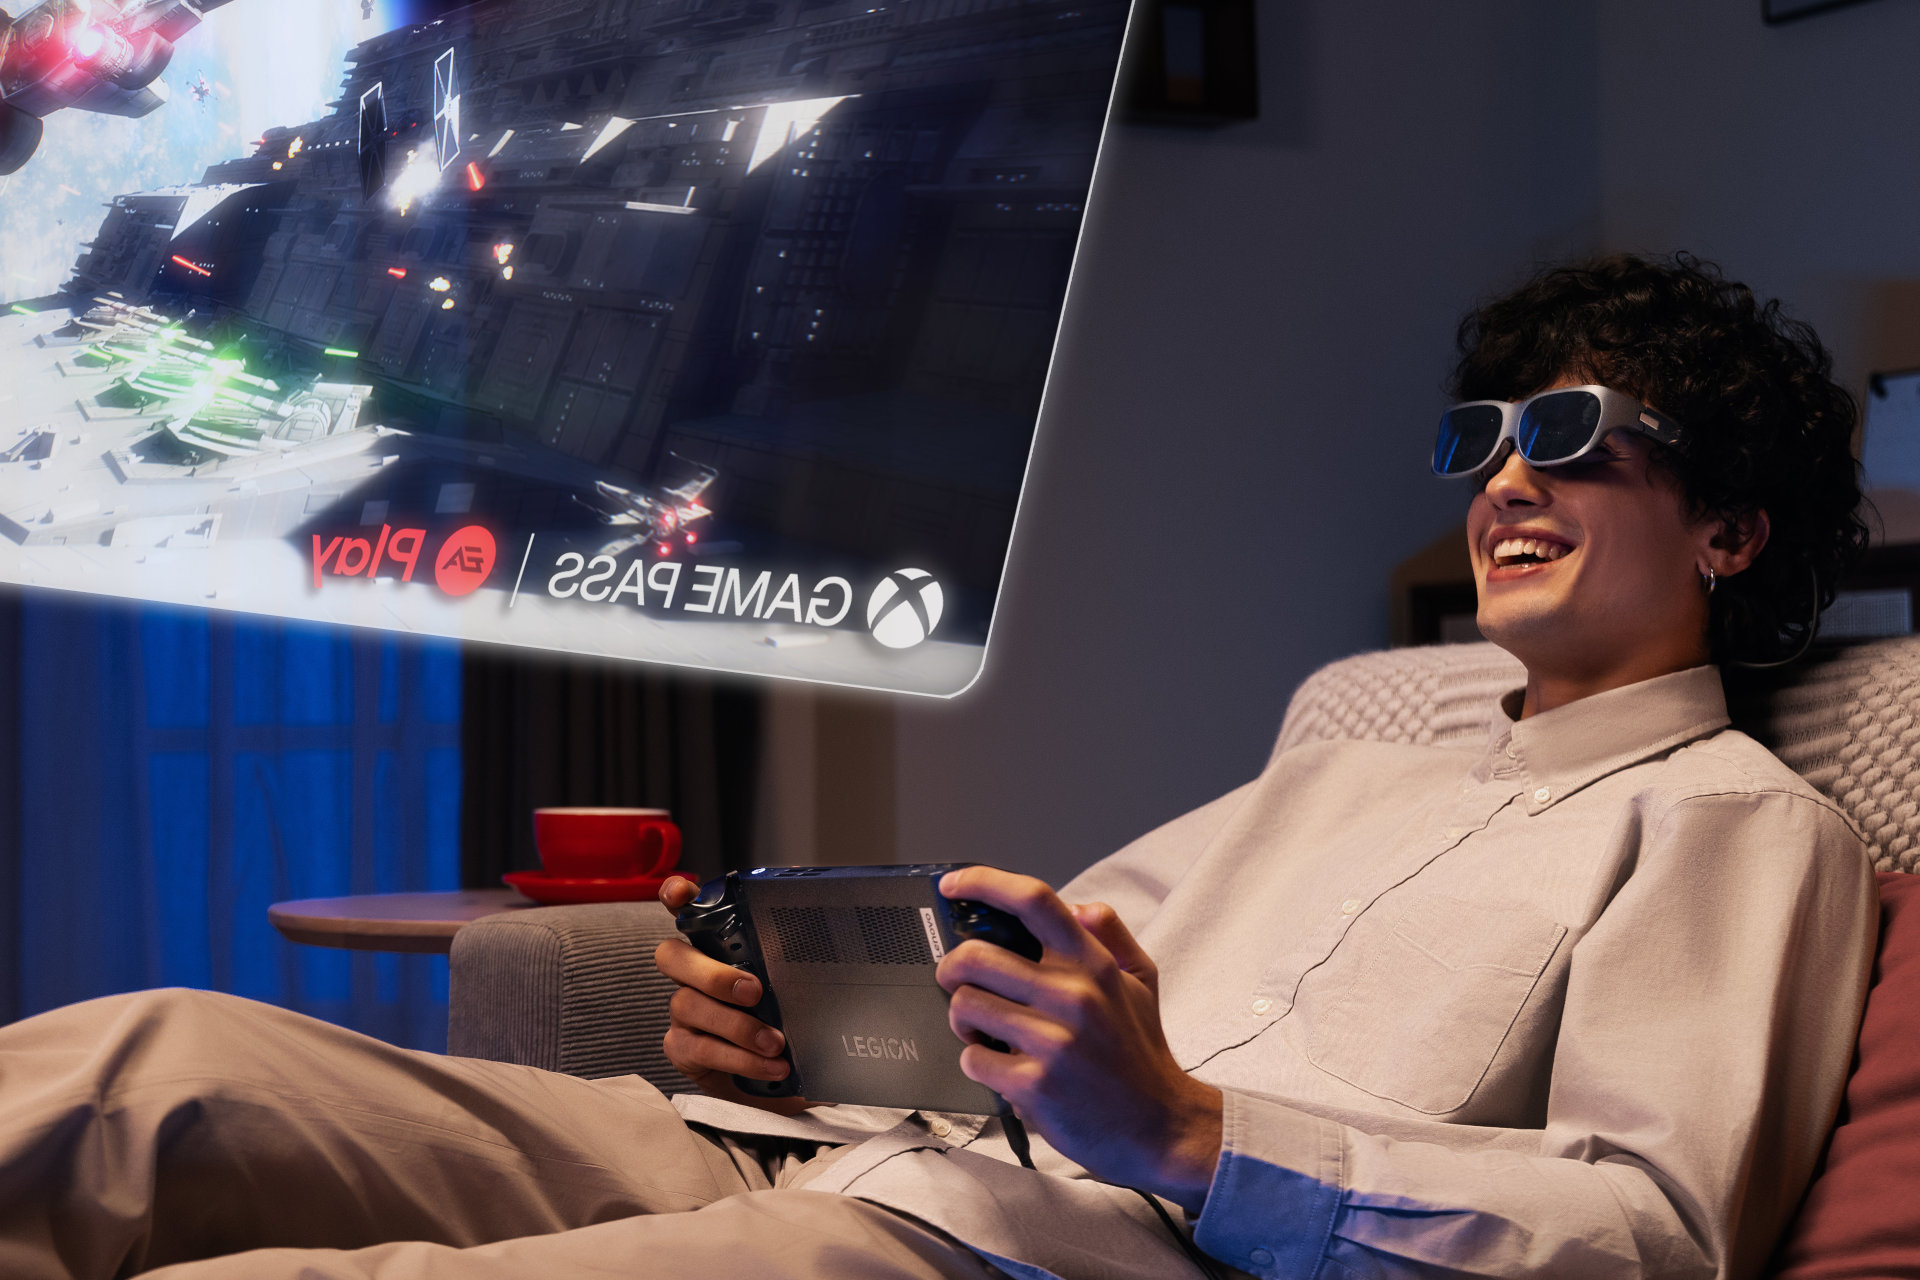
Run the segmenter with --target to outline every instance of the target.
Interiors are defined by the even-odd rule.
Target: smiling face
[[[1579,697],[1709,662],[1708,600],[1700,571],[1709,568],[1724,576],[1745,567],[1764,541],[1764,532],[1731,551],[1718,523],[1690,520],[1680,484],[1663,468],[1653,464],[1651,444],[1637,432],[1617,429],[1585,460],[1538,470],[1510,451],[1473,499],[1466,526],[1479,599],[1477,622],[1483,634],[1522,660],[1530,672],[1523,715],[1531,715]]]

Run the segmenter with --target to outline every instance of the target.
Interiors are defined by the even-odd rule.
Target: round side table
[[[467,923],[482,916],[536,905],[510,888],[380,894],[287,901],[268,906],[269,920],[284,937],[302,944],[361,950],[444,954],[450,951],[454,935]]]

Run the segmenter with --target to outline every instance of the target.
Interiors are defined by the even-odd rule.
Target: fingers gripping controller
[[[737,872],[705,883],[698,895],[676,915],[676,927],[696,949],[713,959],[745,970],[759,982],[762,998],[746,1012],[773,1028],[782,1028],[779,1010],[754,933]],[[801,1089],[790,1046],[783,1045],[781,1055],[790,1068],[783,1080],[769,1081],[736,1075],[732,1078],[742,1092],[754,1097],[777,1098],[800,1096]]]
[[[962,940],[975,938],[998,945],[1036,963],[1042,958],[1043,946],[1016,916],[987,904],[970,900],[951,900],[949,911],[951,925],[955,934]],[[991,1036],[979,1035],[978,1043],[997,1052],[1010,1052],[1010,1046]],[[1025,1146],[1024,1131],[1014,1143],[1017,1151]],[[1018,1123],[1009,1115],[1007,1119],[1010,1128]],[[1022,1164],[1031,1163],[1023,1156]]]

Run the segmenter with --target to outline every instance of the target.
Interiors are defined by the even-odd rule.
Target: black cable
[[[1747,670],[1767,670],[1782,667],[1797,661],[1806,654],[1813,644],[1818,632],[1820,619],[1823,612],[1820,601],[1820,584],[1818,571],[1810,568],[1814,587],[1813,608],[1804,639],[1790,656],[1773,661],[1751,662],[1738,659],[1729,659],[1730,665]]]
[[[1143,1198],[1159,1217],[1174,1240],[1200,1271],[1211,1280],[1225,1280],[1224,1276],[1213,1264],[1212,1260],[1198,1249],[1189,1236],[1178,1228],[1157,1198],[1138,1188],[1127,1187]],[[1031,1156],[1031,1144],[1023,1122],[1010,1112],[1001,1117],[1005,1137],[1021,1165],[1029,1169],[1035,1169]]]
[[[1030,1141],[1023,1123],[1016,1115],[1009,1112],[1001,1117],[1005,1136],[1010,1146],[1021,1164],[1028,1169],[1035,1169],[1030,1153]]]
[[[1189,1236],[1178,1228],[1157,1198],[1138,1188],[1128,1188],[1142,1197],[1157,1214],[1169,1232],[1194,1264],[1211,1280],[1225,1280],[1224,1276],[1213,1264],[1212,1260],[1198,1249]]]

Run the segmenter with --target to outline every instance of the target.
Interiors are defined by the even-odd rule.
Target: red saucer
[[[660,888],[673,875],[602,878],[556,876],[543,871],[523,871],[504,874],[502,878],[505,883],[535,902],[550,905],[561,905],[623,901],[657,901]]]

